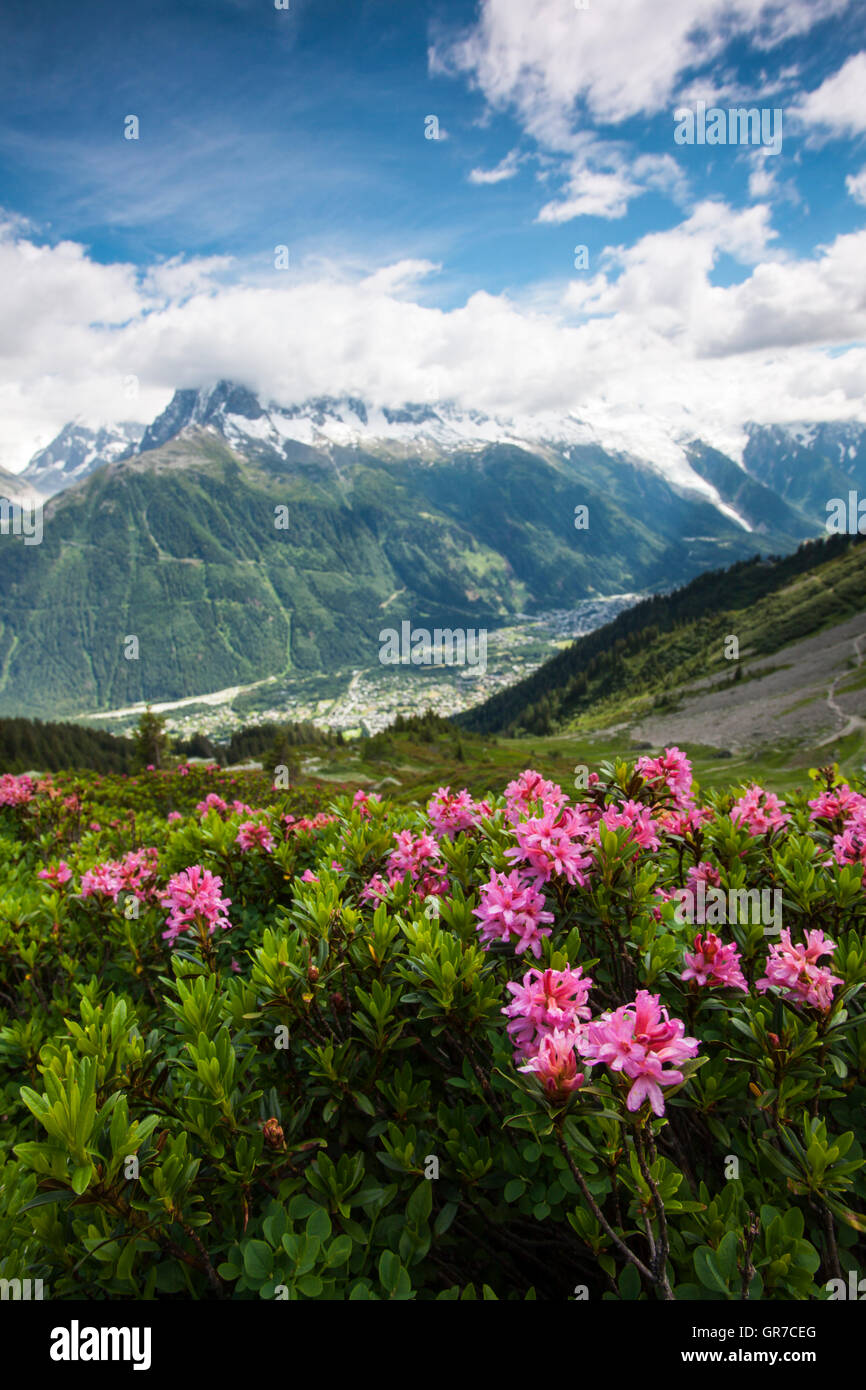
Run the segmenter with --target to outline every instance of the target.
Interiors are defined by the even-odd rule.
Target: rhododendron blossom
[[[415,837],[409,829],[393,834],[397,845],[388,855],[388,881],[392,888],[403,881],[408,873],[415,892],[422,897],[443,892],[447,887],[447,867],[440,861],[441,851],[436,840],[426,831]]]
[[[515,999],[501,1010],[510,1020],[507,1030],[519,1052],[528,1055],[534,1051],[544,1036],[557,1029],[561,1032],[573,1032],[580,1023],[590,1017],[590,1009],[585,1005],[592,983],[592,978],[583,976],[581,966],[560,970],[531,968],[524,976],[522,983],[510,981],[506,986]]]
[[[681,979],[694,981],[696,986],[721,986],[739,989],[748,993],[748,986],[742,973],[740,953],[734,943],[723,944],[718,936],[710,930],[704,938],[699,932],[694,939],[694,951],[685,953],[686,969],[682,972]]]
[[[665,749],[663,754],[655,758],[645,757],[638,758],[634,768],[654,791],[665,787],[672,793],[674,805],[680,807],[686,806],[690,797],[692,781],[692,769],[688,757],[677,746]]]
[[[615,830],[619,828],[629,828],[629,839],[643,849],[655,850],[659,848],[660,842],[655,822],[653,821],[651,808],[632,800],[625,800],[618,806],[610,806],[603,813],[601,819],[608,830]]]
[[[545,924],[554,921],[554,913],[544,910],[544,896],[532,882],[524,879],[516,869],[509,874],[494,872],[489,882],[481,886],[481,903],[472,913],[479,918],[481,939],[486,946],[496,940],[509,941],[516,936],[515,953],[531,950],[536,959],[541,955],[541,938],[550,935],[551,929]]]
[[[564,1099],[583,1084],[585,1074],[577,1070],[578,1063],[574,1034],[557,1030],[543,1037],[538,1050],[519,1071],[535,1074],[548,1093],[555,1099]]]
[[[508,784],[505,790],[506,806],[506,817],[515,825],[523,816],[535,811],[536,803],[540,802],[543,814],[558,811],[566,799],[564,792],[558,785],[541,777],[537,772],[526,769],[519,777]]]
[[[584,870],[591,865],[592,859],[583,840],[573,838],[574,814],[565,815],[551,809],[541,817],[527,819],[516,824],[514,830],[517,845],[505,850],[505,857],[512,863],[527,865],[537,879],[546,883],[555,875],[564,877],[569,883],[583,885],[586,881]],[[578,812],[579,834],[589,833],[590,825]]]
[[[756,982],[756,987],[761,994],[771,987],[779,987],[804,1003],[825,1012],[832,1006],[834,988],[845,982],[839,977],[834,976],[828,967],[817,965],[819,959],[834,952],[836,945],[819,930],[807,931],[805,944],[791,942],[790,929],[782,929],[780,941],[771,946],[765,976]]]
[[[492,808],[488,802],[475,803],[467,789],[452,794],[450,787],[440,787],[428,803],[427,813],[435,834],[440,837],[448,836],[452,837],[461,831],[467,830],[480,824],[481,818],[492,814]]]
[[[272,832],[266,824],[250,820],[241,823],[239,827],[235,842],[245,851],[258,848],[266,852],[272,851],[274,847],[274,840]]]
[[[27,804],[34,798],[34,785],[32,780],[26,773],[19,776],[7,773],[0,776],[0,806],[18,806]]]
[[[736,801],[730,813],[731,819],[735,824],[744,823],[753,836],[761,835],[777,829],[789,823],[791,818],[781,810],[785,803],[774,794],[766,791],[754,784],[743,796]]]
[[[231,899],[221,897],[222,879],[199,865],[195,865],[173,876],[159,899],[169,910],[166,931],[162,933],[163,937],[173,940],[184,931],[195,928],[213,935],[218,928],[224,930],[232,928],[225,911],[231,904]]]
[[[636,1111],[648,1099],[655,1114],[664,1115],[664,1100],[661,1088],[682,1083],[684,1076],[677,1068],[687,1059],[696,1056],[700,1040],[685,1036],[684,1023],[669,1019],[667,1009],[660,1006],[660,997],[643,990],[637,993],[635,1001],[586,1024],[577,1036],[577,1047],[582,1057],[591,1062],[602,1063],[615,1072],[620,1072],[633,1083],[629,1090],[626,1103],[628,1111]]]
[[[37,877],[47,881],[53,886],[59,886],[69,881],[72,877],[72,873],[65,861],[61,860],[56,867],[49,867],[38,871]]]

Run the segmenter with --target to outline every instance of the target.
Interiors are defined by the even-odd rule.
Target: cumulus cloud
[[[705,202],[674,229],[645,236],[629,247],[610,247],[598,261],[599,269],[533,301],[477,292],[453,309],[417,302],[418,289],[440,269],[428,260],[406,260],[350,276],[301,267],[244,282],[225,258],[173,261],[140,274],[132,265],[99,265],[78,245],[41,246],[13,226],[0,239],[0,277],[8,291],[0,341],[6,385],[0,388],[0,464],[17,469],[73,417],[89,421],[152,420],[177,387],[196,387],[226,377],[241,381],[268,399],[287,404],[324,394],[355,394],[382,405],[429,399],[433,395],[493,414],[574,414],[648,439],[656,432],[703,437],[733,448],[746,420],[864,417],[866,350],[830,348],[866,338],[865,232],[840,237],[811,257],[796,259],[779,252],[766,204],[735,210],[720,202]],[[733,284],[715,284],[715,269],[723,253],[741,263],[743,279]],[[130,374],[139,378],[140,395],[130,402],[123,387]]]
[[[741,85],[731,72],[714,73],[732,41],[744,41],[764,53],[845,8],[849,0],[688,0],[625,0],[578,9],[571,0],[482,0],[477,22],[465,32],[440,39],[429,50],[431,72],[463,77],[482,93],[490,111],[510,110],[540,149],[560,155],[563,188],[539,210],[538,221],[560,223],[582,216],[622,218],[631,199],[655,188],[679,200],[683,197],[683,173],[630,162],[624,148],[598,129],[672,110],[692,96],[714,104],[741,94]],[[757,86],[748,93],[750,104],[790,90],[799,70],[790,63],[776,74],[760,73]],[[844,102],[853,105],[856,71],[844,83]],[[832,108],[836,93],[818,106]],[[593,135],[587,135],[587,122],[596,125]],[[756,175],[757,188],[767,177]],[[469,177],[482,181],[478,170]]]
[[[804,123],[835,135],[857,135],[866,131],[866,52],[860,52],[851,56],[839,70],[801,100],[794,109],[794,114]]]
[[[482,0],[478,23],[465,33],[434,44],[429,58],[434,71],[467,74],[493,107],[515,106],[529,132],[549,147],[568,147],[573,135],[572,115],[579,102],[597,122],[618,123],[634,116],[652,114],[671,105],[676,85],[686,71],[708,67],[735,38],[748,38],[756,48],[768,50],[845,8],[848,0],[689,0],[688,5],[679,0],[619,0],[616,5],[596,4],[579,11],[571,0]]]

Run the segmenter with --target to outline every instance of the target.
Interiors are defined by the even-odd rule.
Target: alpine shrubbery
[[[864,1022],[866,799],[829,769],[816,770],[814,793],[784,803],[755,786],[702,797],[679,749],[601,768],[574,797],[530,771],[484,802],[443,787],[424,810],[352,792],[277,792],[263,776],[194,768],[121,777],[0,777],[0,1278],[42,1279],[51,1298],[519,1299],[827,1299],[857,1265],[866,1203],[866,1026]],[[748,911],[719,915],[718,901],[758,902],[780,894],[782,930]]]

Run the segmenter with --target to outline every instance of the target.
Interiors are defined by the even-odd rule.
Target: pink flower
[[[779,987],[802,1002],[824,1012],[831,1008],[834,987],[844,983],[842,978],[834,976],[828,967],[816,964],[820,957],[832,954],[836,946],[819,930],[807,931],[805,944],[792,944],[789,929],[782,929],[780,942],[771,945],[766,975],[756,982],[756,987],[761,994],[771,987]]]
[[[352,806],[358,810],[361,818],[366,820],[371,818],[370,804],[373,802],[381,802],[381,796],[377,793],[366,794],[361,788],[356,793],[353,799]]]
[[[160,896],[160,901],[169,908],[168,927],[162,936],[174,941],[180,933],[194,927],[200,929],[206,926],[211,936],[218,928],[230,930],[231,924],[224,910],[231,905],[231,900],[221,897],[222,879],[200,866],[195,865],[175,875],[170,879],[166,889]]]
[[[301,876],[301,882],[319,882],[318,876],[313,873],[311,869],[307,868]]]
[[[641,757],[636,760],[635,769],[655,791],[665,786],[672,794],[674,805],[685,808],[690,798],[692,781],[692,768],[687,756],[677,746],[665,749],[663,754],[655,758]]]
[[[182,820],[182,814],[177,811],[172,811],[168,813],[167,820],[170,823]]]
[[[410,829],[394,833],[396,847],[388,856],[388,881],[391,889],[401,883],[408,873],[414,889],[420,897],[447,892],[447,868],[441,861],[441,852],[437,842],[427,831],[414,838]]]
[[[72,877],[72,873],[65,861],[61,860],[56,868],[50,867],[40,870],[37,875],[38,878],[48,881],[51,885],[57,887],[69,881]]]
[[[750,834],[756,836],[768,833],[789,823],[790,816],[782,812],[781,808],[786,804],[774,794],[767,792],[755,784],[735,803],[730,813],[733,823],[745,822]]]
[[[687,887],[676,891],[674,895],[681,904],[683,915],[686,920],[702,924],[706,919],[706,887],[718,887],[720,883],[720,875],[714,866],[706,861],[702,861],[696,866],[691,866],[687,872]],[[698,888],[701,883],[705,886],[703,891]]]
[[[242,823],[239,827],[235,842],[245,851],[258,848],[270,853],[274,847],[274,839],[269,827],[265,824],[249,820]]]
[[[226,802],[214,792],[209,792],[203,800],[198,803],[196,807],[196,814],[203,818],[212,810],[216,810],[221,816],[228,811],[228,806]]]
[[[660,842],[650,808],[634,800],[627,800],[622,802],[619,808],[611,806],[606,809],[601,818],[607,828],[611,830],[628,827],[629,831],[629,839],[641,848],[654,850],[659,848]]]
[[[699,932],[694,939],[694,953],[685,952],[686,968],[680,978],[684,980],[693,979],[698,986],[724,986],[748,992],[748,987],[741,970],[741,958],[735,943],[723,944],[718,936],[710,930],[704,939]]]
[[[441,838],[445,836],[453,837],[458,833],[478,825],[482,817],[492,815],[492,808],[488,802],[475,803],[466,788],[457,793],[452,793],[449,787],[440,787],[428,803],[427,812],[435,834]]]
[[[118,864],[112,860],[103,863],[94,865],[92,869],[86,871],[82,874],[80,896],[86,898],[96,894],[109,897],[116,902],[122,888],[122,884]]]
[[[583,885],[586,881],[584,870],[592,864],[592,858],[586,851],[585,837],[590,833],[591,823],[581,810],[575,808],[565,811],[554,809],[547,810],[544,815],[517,822],[514,828],[517,845],[505,851],[505,857],[512,863],[527,864],[537,879],[545,883],[555,875],[564,877],[569,883]]]
[[[481,886],[481,903],[472,913],[480,919],[481,941],[487,944],[495,940],[507,941],[516,936],[515,953],[530,950],[536,959],[541,955],[541,938],[550,935],[551,928],[542,924],[554,921],[553,913],[543,910],[544,898],[532,882],[523,880],[517,869],[508,874],[494,872],[489,882]]]
[[[687,809],[662,808],[658,815],[658,822],[666,833],[684,838],[697,832],[705,822],[713,819],[713,810],[708,807],[692,807]]]
[[[532,1073],[536,1075],[548,1093],[555,1099],[564,1099],[584,1082],[584,1074],[577,1071],[578,1058],[575,1049],[575,1039],[573,1034],[555,1030],[543,1037],[537,1053],[524,1065],[519,1068],[520,1072]]]
[[[685,1059],[696,1055],[699,1047],[698,1039],[685,1036],[684,1024],[679,1020],[670,1020],[666,1009],[661,1007],[659,997],[640,990],[633,1003],[604,1014],[584,1027],[577,1039],[578,1050],[585,1059],[600,1063],[632,1080],[626,1103],[629,1111],[637,1111],[647,1098],[656,1116],[664,1115],[664,1100],[661,1088],[682,1083],[684,1076],[677,1068]]]
[[[32,779],[25,774],[18,776],[8,773],[0,776],[0,806],[20,806],[29,803],[34,795],[34,785]]]
[[[506,806],[506,818],[516,825],[522,816],[533,811],[537,803],[541,803],[542,814],[558,811],[566,800],[565,795],[560,787],[552,782],[546,780],[537,772],[527,769],[515,780],[509,783],[505,790]]]
[[[359,895],[361,901],[372,901],[377,902],[382,900],[387,897],[390,890],[389,885],[385,882],[380,874],[375,874],[365,886]]]
[[[809,800],[810,818],[814,820],[822,819],[833,821],[854,811],[866,808],[866,798],[855,792],[845,783],[831,791],[822,791],[817,798]]]
[[[509,982],[507,988],[514,996],[513,1001],[501,1010],[510,1020],[507,1030],[520,1054],[531,1055],[545,1035],[558,1029],[563,1033],[574,1031],[580,1022],[591,1017],[586,1002],[593,980],[583,976],[581,966],[560,971],[551,969],[543,971],[533,967],[524,975],[522,983]]]

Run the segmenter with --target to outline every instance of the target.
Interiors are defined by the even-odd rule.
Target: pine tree
[[[165,721],[153,713],[149,704],[146,711],[142,715],[133,734],[138,762],[142,768],[152,765],[156,768],[161,768],[168,753],[169,741],[165,729]]]

